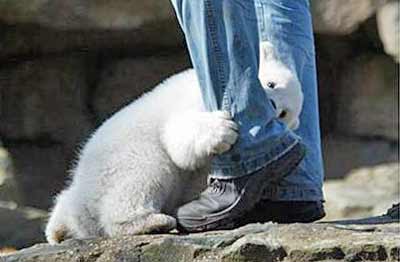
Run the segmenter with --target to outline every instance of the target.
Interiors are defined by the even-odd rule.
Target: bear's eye
[[[267,85],[267,87],[272,89],[275,88],[276,84],[273,82],[268,82]]]

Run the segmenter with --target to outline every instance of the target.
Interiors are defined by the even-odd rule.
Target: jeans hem
[[[242,159],[245,158],[245,160],[241,162],[229,162],[225,161],[224,164],[217,164],[213,163],[211,170],[212,170],[209,177],[213,178],[224,179],[229,179],[242,177],[247,175],[251,175],[257,171],[268,166],[268,165],[277,160],[288,152],[302,140],[299,137],[295,136],[290,131],[281,138],[278,141],[268,152],[262,154],[252,155],[250,150],[247,155],[246,153],[241,154]]]

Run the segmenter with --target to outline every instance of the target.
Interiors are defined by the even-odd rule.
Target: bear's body
[[[176,220],[171,216],[176,208],[196,197],[205,188],[211,155],[228,151],[237,139],[237,127],[226,112],[206,112],[203,106],[199,84],[194,70],[190,69],[168,79],[149,92],[116,113],[96,130],[83,148],[76,165],[72,172],[72,180],[69,186],[59,194],[46,229],[47,240],[51,243],[57,243],[66,238],[83,238],[97,236],[115,236],[125,234],[140,234],[154,232],[167,232],[176,227]],[[302,96],[300,86],[295,80],[295,85],[286,88],[296,89],[295,96],[286,99],[289,104],[302,103]],[[280,70],[274,69],[274,74]]]

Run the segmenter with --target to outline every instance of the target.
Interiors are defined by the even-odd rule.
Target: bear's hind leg
[[[144,234],[158,232],[166,233],[175,228],[176,228],[176,219],[163,213],[166,207],[167,201],[170,201],[171,190],[173,190],[173,179],[171,179],[173,175],[161,174],[159,170],[149,165],[136,169],[137,175],[133,175],[129,171],[127,176],[121,178],[104,196],[99,206],[99,211],[100,223],[104,231],[105,235],[111,236]]]
[[[113,237],[124,235],[135,235],[146,234],[163,233],[167,233],[176,228],[176,220],[172,217],[164,214],[156,213],[150,213],[146,214],[139,214],[126,221],[114,221],[109,224],[105,227],[106,234]]]

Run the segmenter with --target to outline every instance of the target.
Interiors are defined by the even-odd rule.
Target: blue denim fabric
[[[206,109],[210,111],[221,110],[229,111],[240,128],[240,136],[238,141],[230,151],[213,158],[211,177],[228,178],[248,175],[266,166],[296,145],[304,137],[307,147],[307,158],[298,170],[279,185],[271,185],[266,192],[267,198],[284,200],[295,199],[307,200],[322,199],[321,185],[322,181],[322,165],[320,148],[313,43],[311,27],[307,1],[296,0],[171,0],[184,33],[193,65],[197,72]],[[297,71],[305,93],[305,106],[303,110],[298,136],[277,119],[273,108],[258,79],[259,39],[267,39],[278,46],[278,51],[283,53],[282,60]]]
[[[266,40],[272,43],[277,50],[277,54],[280,60],[290,67],[296,72],[301,83],[304,96],[304,103],[300,119],[300,127],[294,132],[301,137],[303,142],[307,147],[307,153],[305,158],[297,169],[277,185],[270,185],[266,190],[266,198],[274,200],[291,200],[314,201],[323,200],[322,186],[324,177],[320,135],[318,100],[316,72],[315,53],[314,41],[312,29],[312,22],[308,0],[255,0],[259,24],[259,34],[262,41]]]

